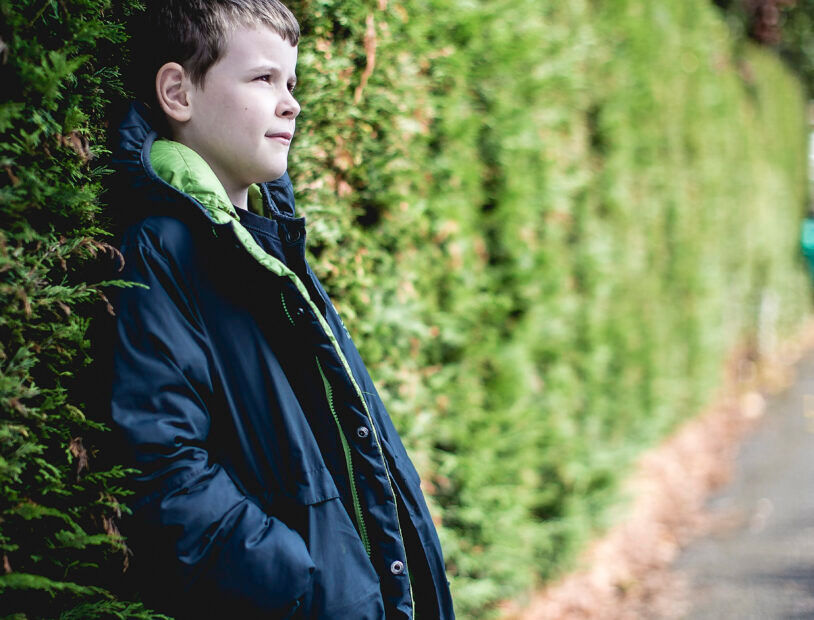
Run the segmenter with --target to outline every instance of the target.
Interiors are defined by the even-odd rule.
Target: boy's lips
[[[271,134],[266,134],[266,137],[279,140],[281,142],[288,144],[291,142],[292,134],[288,132],[278,132]]]

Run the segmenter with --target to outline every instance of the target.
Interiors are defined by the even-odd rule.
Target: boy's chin
[[[265,172],[266,181],[269,182],[274,181],[282,177],[286,173],[287,169],[287,161],[273,166],[268,166]]]
[[[280,179],[286,173],[287,169],[288,168],[283,168],[281,172],[279,171],[274,171],[266,180],[266,182],[273,182]]]
[[[272,182],[277,180],[284,176],[287,170],[287,167],[281,168],[277,167],[273,169],[267,169],[260,174],[257,174],[249,184],[254,183],[258,184]]]

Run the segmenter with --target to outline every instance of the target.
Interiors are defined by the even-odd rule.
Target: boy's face
[[[224,54],[208,71],[202,88],[192,87],[189,92],[190,119],[179,126],[176,138],[200,154],[208,163],[231,197],[245,191],[252,183],[271,181],[282,176],[286,170],[289,145],[295,129],[295,119],[301,109],[292,93],[296,78],[297,47],[291,45],[268,27],[241,27],[236,29],[227,44]]]

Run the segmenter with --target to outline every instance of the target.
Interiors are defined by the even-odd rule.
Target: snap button
[[[300,317],[304,316],[305,312],[304,308],[300,306],[300,307],[297,308],[296,313],[299,317]]]
[[[357,438],[364,439],[369,436],[369,429],[366,427],[362,426],[356,429]]]
[[[404,571],[404,566],[403,562],[396,560],[391,564],[390,569],[391,573],[395,575],[401,575]]]
[[[287,229],[286,234],[286,238],[289,243],[293,243],[299,240],[301,236],[301,232],[299,230],[295,230],[290,232]]]

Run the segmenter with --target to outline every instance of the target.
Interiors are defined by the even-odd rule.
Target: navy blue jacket
[[[412,465],[358,353],[328,297],[304,258],[305,221],[294,214],[293,194],[288,176],[258,188],[264,214],[212,209],[205,194],[193,196],[156,174],[150,157],[156,137],[143,107],[134,106],[120,127],[120,146],[113,161],[128,190],[116,197],[118,213],[129,219],[120,241],[125,264],[121,277],[147,286],[120,289],[114,303],[117,315],[113,362],[111,414],[127,445],[126,462],[139,467],[132,517],[122,526],[134,554],[146,602],[178,617],[217,617],[220,610],[235,618],[454,618],[439,541]]]

